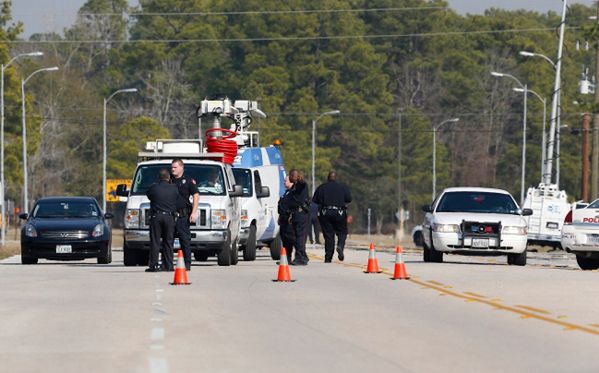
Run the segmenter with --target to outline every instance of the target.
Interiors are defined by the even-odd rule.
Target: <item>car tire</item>
[[[594,270],[599,269],[599,259],[591,258],[587,258],[582,255],[576,255],[576,259],[579,266],[582,270]]]
[[[230,231],[227,231],[227,236],[226,240],[217,256],[217,264],[220,266],[230,266],[231,264],[231,236]]]
[[[138,264],[138,254],[137,256],[138,251],[133,249],[130,249],[126,243],[124,243],[123,248],[123,261],[125,266],[137,266]]]
[[[38,264],[38,258],[36,257],[28,256],[21,252],[21,264],[26,265]]]
[[[527,261],[527,250],[523,251],[525,252],[514,254],[508,254],[508,258],[507,259],[508,265],[510,265],[525,266]]]
[[[208,253],[199,251],[196,251],[192,254],[194,254],[194,258],[196,261],[205,262],[208,260]]]
[[[443,261],[443,253],[435,250],[433,245],[432,232],[430,235],[430,241],[431,245],[430,247],[423,241],[423,258],[424,262],[442,263]]]
[[[101,249],[101,253],[100,254],[97,258],[97,263],[100,264],[110,264],[112,261],[112,252],[110,243],[109,243],[104,247],[106,248]]]
[[[232,243],[231,248],[231,265],[237,265],[239,261],[239,247],[238,242],[239,244],[239,239],[238,237],[236,241]]]
[[[423,236],[421,231],[418,231],[414,233],[413,238],[413,242],[415,246],[419,247],[423,247],[424,243]]]
[[[254,261],[256,258],[256,227],[255,225],[251,225],[249,229],[249,233],[248,238],[243,250],[243,257],[244,261]]]
[[[269,244],[271,258],[274,260],[280,260],[282,244],[280,233],[277,234],[277,235]]]

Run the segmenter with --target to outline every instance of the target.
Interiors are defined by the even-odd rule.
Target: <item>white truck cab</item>
[[[279,149],[274,146],[267,147],[250,147],[240,149],[233,165],[233,171],[237,182],[243,186],[241,217],[240,248],[243,252],[244,260],[250,261],[255,259],[257,247],[269,246],[272,259],[280,259],[281,241],[279,232],[277,203],[285,190],[284,186],[285,170]]]
[[[232,166],[221,161],[224,154],[203,152],[202,142],[198,140],[159,140],[147,144],[147,152],[139,153],[139,161],[133,179],[131,190],[127,190],[125,185],[118,185],[117,195],[127,197],[125,220],[123,249],[124,253],[124,262],[125,266],[147,265],[150,247],[149,228],[149,217],[150,203],[146,195],[148,188],[158,180],[158,173],[161,168],[170,168],[173,159],[180,158],[184,163],[184,174],[194,179],[197,183],[200,196],[196,223],[191,225],[191,249],[196,260],[204,261],[211,255],[217,255],[218,265],[225,266],[237,263],[237,254],[239,239],[242,186],[236,185]]]
[[[533,210],[533,214],[527,218],[528,232],[528,243],[534,245],[551,246],[555,248],[560,248],[561,233],[565,216],[570,210],[570,205],[567,200],[567,193],[563,190],[559,190],[556,184],[548,184],[540,183],[537,188],[528,188],[525,200],[522,207]]]

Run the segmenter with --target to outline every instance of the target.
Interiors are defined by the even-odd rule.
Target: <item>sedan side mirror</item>
[[[422,211],[424,212],[431,213],[433,212],[432,207],[429,205],[423,205],[422,207]]]
[[[243,195],[243,187],[240,185],[234,185],[233,187],[233,191],[230,191],[229,194],[230,197],[242,197]]]
[[[533,210],[529,208],[526,208],[522,210],[522,216],[529,216],[533,215]]]
[[[105,213],[104,216],[105,219],[111,219],[115,216],[113,214],[108,212],[109,213]]]
[[[28,217],[28,213],[20,213],[19,216],[20,219],[22,219],[26,220]]]
[[[126,197],[129,195],[129,191],[127,189],[127,185],[125,184],[119,184],[118,186],[117,184],[116,195],[119,196]]]
[[[265,198],[270,197],[270,191],[268,186],[262,186],[260,192],[260,194],[256,197],[261,198]]]

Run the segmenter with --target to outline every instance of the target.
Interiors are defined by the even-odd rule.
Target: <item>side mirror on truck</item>
[[[260,192],[257,196],[259,198],[265,198],[270,197],[270,191],[268,186],[262,186]]]
[[[240,185],[234,185],[233,187],[233,191],[230,191],[229,194],[230,197],[242,197],[243,195],[243,187]]]
[[[117,196],[128,197],[129,193],[129,192],[127,189],[127,185],[125,184],[119,184],[117,185],[116,194]]]
[[[522,216],[528,216],[533,215],[533,210],[529,208],[524,208],[522,211]]]

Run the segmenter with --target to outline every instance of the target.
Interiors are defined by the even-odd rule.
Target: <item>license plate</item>
[[[71,245],[57,245],[56,248],[56,253],[72,253],[72,249]]]
[[[587,235],[587,242],[591,244],[599,244],[599,236],[597,236]]]
[[[179,249],[181,248],[179,238],[176,238],[174,241],[174,246],[173,244],[174,249]]]
[[[473,237],[471,246],[474,248],[488,248],[489,246],[489,240],[485,238],[474,238]]]

